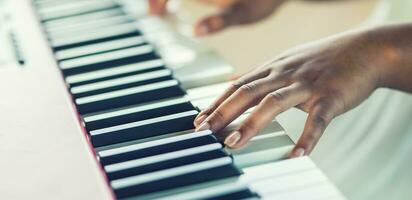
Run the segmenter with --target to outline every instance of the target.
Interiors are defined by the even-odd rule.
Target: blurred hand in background
[[[222,30],[230,26],[246,24],[252,23],[260,20],[271,15],[277,8],[283,4],[287,0],[199,0],[205,3],[214,5],[219,7],[220,11],[212,15],[206,17],[197,22],[194,29],[194,33],[198,36],[202,36],[214,33]],[[167,0],[149,0],[150,13],[157,15],[163,15],[167,12],[166,8]]]

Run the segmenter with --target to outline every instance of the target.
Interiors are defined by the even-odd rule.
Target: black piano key
[[[93,131],[90,132],[91,136],[91,140],[94,147],[98,147],[120,143],[125,142],[153,137],[171,133],[194,129],[193,121],[198,113],[197,111],[186,111],[186,112],[170,115],[152,119],[107,128]]]
[[[124,198],[142,195],[176,188],[190,185],[195,184],[232,177],[238,176],[242,173],[231,164],[224,164],[226,165],[213,167],[193,172],[189,172],[181,175],[177,175],[158,180],[148,181],[147,182],[139,180],[137,184],[133,184],[134,180],[128,181],[129,183],[124,184],[125,181],[121,179],[116,180],[111,182],[111,184],[117,197],[120,198]],[[144,174],[139,176],[145,176]]]
[[[216,143],[217,139],[211,135],[205,135],[189,139],[181,140],[170,143],[154,146],[149,147],[137,150],[129,151],[117,154],[106,156],[102,156],[100,152],[99,157],[100,161],[103,165],[107,165],[126,161],[151,156],[184,149]]]
[[[185,102],[185,100],[177,99],[163,102],[155,103],[151,103],[150,108],[146,109],[142,106],[110,112],[111,113],[103,113],[98,115],[86,117],[83,119],[85,126],[88,131],[105,128],[122,124],[130,123],[134,121],[140,121],[152,118],[160,117],[166,115],[192,110],[195,110],[194,106],[189,102]],[[157,105],[161,106],[163,107],[158,107]]]
[[[173,78],[170,70],[164,70],[160,71],[156,71],[149,73],[120,78],[121,79],[116,79],[108,81],[101,82],[100,84],[96,83],[89,85],[85,85],[77,87],[73,87],[69,90],[74,98],[78,98],[100,94],[129,88],[139,86],[145,85],[153,83],[165,81],[169,80],[173,80]],[[101,85],[106,84],[103,86]]]
[[[185,93],[175,80],[166,81],[149,84],[143,86],[139,86],[116,91],[90,96],[75,99],[78,111],[81,115],[124,107],[158,100],[168,98],[183,96]]]
[[[159,58],[159,56],[155,54],[155,52],[151,51],[153,52],[148,52],[143,54],[133,55],[125,57],[120,58],[116,58],[112,60],[95,63],[92,63],[80,66],[73,67],[67,68],[63,68],[62,71],[65,76],[79,74],[98,70],[116,67],[118,66],[125,65],[133,63],[142,62]],[[124,50],[130,49],[128,48],[126,49],[121,49]],[[62,62],[60,64],[62,67]],[[82,58],[77,58],[80,59]],[[66,62],[68,61],[67,59]]]
[[[231,193],[222,195],[209,198],[202,199],[205,200],[231,200],[248,199],[259,199],[259,198],[256,194],[252,192],[248,189],[243,189],[245,190],[238,191]]]
[[[70,88],[72,87],[104,81],[134,75],[166,69],[166,67],[157,60],[154,60],[116,67],[107,69],[99,70],[87,73],[77,74],[79,75],[70,76],[66,77],[66,82]]]
[[[170,168],[186,165],[199,162],[223,157],[228,156],[224,151],[220,150],[216,150],[183,157],[173,159],[156,163],[146,165],[127,169],[118,171],[111,172],[111,173],[107,172],[107,177],[108,175],[109,180],[113,180],[142,174],[153,172]]]
[[[63,45],[53,46],[53,50],[56,51],[58,51],[73,48],[82,46],[87,45],[94,44],[102,42],[104,42],[112,40],[120,39],[128,37],[137,36],[141,36],[142,34],[141,32],[136,29],[135,31],[130,32],[112,36],[99,38],[93,39],[90,40],[77,43],[72,43]]]

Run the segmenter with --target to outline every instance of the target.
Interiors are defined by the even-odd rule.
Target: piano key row
[[[178,82],[171,77],[171,71],[165,68],[144,73],[140,73],[101,80],[116,73],[109,72],[97,79],[89,75],[102,75],[102,69],[114,69],[124,73],[125,66],[145,62],[152,62],[159,57],[154,56],[144,60],[139,55],[150,53],[154,54],[150,45],[143,45],[143,40],[137,41],[135,36],[129,40],[123,39],[115,40],[95,41],[100,37],[92,34],[79,39],[79,36],[67,34],[56,39],[56,34],[49,34],[53,45],[57,55],[64,55],[59,64],[67,80],[74,80],[83,77],[81,83],[73,81],[68,84],[80,114],[85,115],[85,125],[91,136],[92,144],[96,147],[100,147],[182,131],[193,129],[193,119],[198,113],[188,100],[173,102],[167,101],[159,105],[149,103],[145,105],[124,110],[122,107],[168,98],[182,96],[186,94],[178,86]],[[191,140],[174,146],[175,152],[173,148],[173,144],[157,146],[141,151],[133,151],[126,155],[127,161],[112,163],[106,166],[105,163],[118,157],[100,157],[101,161],[117,197],[121,198],[163,190],[173,187],[186,186],[191,184],[233,176],[240,174],[233,164],[233,159],[223,150],[223,146],[210,133],[197,141]],[[99,119],[99,123],[89,126],[93,119]],[[139,42],[136,47],[128,43]],[[117,116],[117,120],[106,120]],[[117,66],[123,67],[123,71],[115,67]],[[183,148],[190,144],[192,148]],[[179,173],[179,178],[176,183],[176,177]],[[97,115],[89,114],[101,112]],[[104,113],[105,109],[111,111]],[[201,145],[204,141],[209,143]],[[106,119],[102,124],[101,119]],[[206,172],[208,176],[202,176]],[[97,48],[97,52],[92,50]]]
[[[92,143],[95,147],[103,167],[118,198],[126,198],[143,195],[150,195],[156,192],[184,187],[227,178],[234,178],[242,174],[235,165],[242,168],[283,158],[294,144],[275,121],[270,129],[263,130],[262,136],[254,138],[248,147],[241,151],[231,151],[229,155],[216,137],[209,131],[190,133],[193,129],[192,121],[198,112],[190,102],[202,109],[224,88],[224,84],[191,90],[186,93],[179,87],[179,83],[173,79],[171,71],[167,69],[140,32],[122,13],[117,6],[107,7],[108,3],[89,3],[89,8],[79,9],[84,2],[73,1],[78,5],[69,6],[69,10],[64,10],[60,5],[68,6],[67,0],[59,0],[61,4],[48,0],[44,0],[36,4],[44,8],[48,5],[54,5],[42,13],[44,25],[68,85],[84,121],[85,126],[91,136]],[[259,198],[245,186],[241,189],[210,198],[218,199]],[[243,117],[235,121],[226,131],[236,126],[246,117],[247,113]],[[101,10],[105,5],[107,9]],[[76,31],[63,31],[72,29]]]
[[[308,157],[299,158],[256,166],[243,169],[243,174],[238,178],[231,178],[203,183],[166,191],[141,196],[137,199],[157,199],[159,200],[174,199],[186,200],[191,199],[273,199],[279,200],[298,199],[320,199],[341,200],[345,199],[341,194],[318,169]]]

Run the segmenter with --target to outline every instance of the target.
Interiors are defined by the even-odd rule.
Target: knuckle
[[[278,91],[274,91],[276,92],[269,93],[267,96],[268,100],[275,103],[279,104],[280,103],[285,99],[285,95],[282,92]]]
[[[235,82],[231,83],[231,87],[229,88],[238,89],[245,84],[243,81],[237,80],[239,81],[233,81]]]
[[[250,96],[253,96],[256,92],[256,84],[254,83],[250,83],[243,85],[239,88],[239,92],[242,94]]]

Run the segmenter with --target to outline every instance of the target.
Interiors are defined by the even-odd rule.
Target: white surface
[[[0,165],[2,169],[0,173],[1,180],[0,199],[58,199],[62,200],[85,199],[111,199],[110,191],[102,175],[80,127],[65,86],[62,81],[59,71],[52,58],[51,53],[46,42],[40,34],[36,20],[28,6],[27,1],[9,1],[18,12],[14,13],[21,17],[15,18],[28,61],[27,65],[23,68],[1,70],[0,76],[2,96],[0,103],[1,116],[0,139]]]

